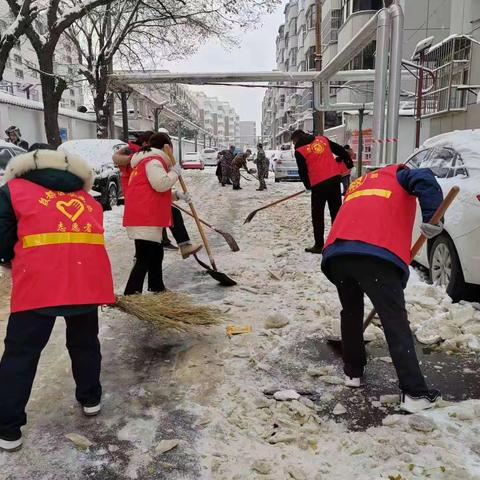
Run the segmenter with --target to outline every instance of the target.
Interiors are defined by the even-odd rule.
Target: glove
[[[177,199],[185,202],[188,204],[190,204],[192,202],[192,198],[189,192],[185,193],[177,191],[176,194]]]
[[[174,164],[170,169],[170,171],[172,171],[176,173],[179,178],[182,174],[182,169],[180,165],[181,164]]]
[[[443,224],[444,223],[440,222],[436,225],[435,225],[428,223],[422,223],[421,227],[420,228],[421,233],[428,239],[431,239],[437,236],[442,233],[443,229]]]

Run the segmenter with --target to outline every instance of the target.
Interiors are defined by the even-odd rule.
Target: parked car
[[[23,149],[3,140],[0,140],[0,186],[4,183],[3,179],[5,170],[7,165],[11,158],[23,153],[27,152]]]
[[[68,141],[59,146],[57,150],[62,150],[68,153],[77,154],[88,162],[94,170],[96,176],[95,177],[92,194],[102,205],[105,210],[109,210],[124,199],[123,193],[121,188],[120,175],[119,169],[113,164],[112,155],[118,150],[127,144],[120,140],[110,139],[84,139]]]
[[[201,157],[203,161],[205,166],[216,166],[217,164],[217,159],[218,151],[214,148],[204,148],[202,152]]]
[[[203,170],[205,165],[200,152],[187,152],[183,154],[181,164],[183,169],[198,169]]]
[[[275,175],[275,182],[279,182],[283,180],[294,181],[299,181],[300,179],[298,171],[298,167],[293,152],[290,150],[281,150],[276,158],[274,171]]]
[[[430,168],[434,173],[445,196],[454,185],[460,186],[460,192],[446,214],[443,233],[427,243],[414,260],[428,269],[432,283],[446,287],[448,293],[455,302],[464,299],[480,300],[480,294],[480,165],[480,129],[451,132],[434,137],[426,141],[406,162],[412,168]],[[419,233],[421,218],[418,208],[415,229],[415,238]]]

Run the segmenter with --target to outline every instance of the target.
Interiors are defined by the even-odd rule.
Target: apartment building
[[[215,144],[220,147],[225,147],[231,144],[238,144],[240,135],[240,119],[234,108],[228,102],[219,100],[217,97],[210,97],[202,92],[196,92],[195,96],[199,106],[199,111],[200,125],[214,137]]]
[[[239,146],[242,148],[255,148],[258,142],[258,138],[256,125],[256,121],[240,121],[240,129]]]
[[[289,130],[299,128],[309,131],[313,131],[313,98],[310,84],[291,84],[289,88],[268,89],[262,107],[262,137],[269,146],[282,144],[288,141]],[[281,71],[303,71],[315,69],[315,27],[317,14],[314,0],[290,0],[285,7],[285,23],[280,26],[276,40],[277,69]],[[321,42],[322,64],[326,65],[353,38],[356,33],[384,4],[383,0],[322,0],[321,11]],[[405,15],[403,57],[409,60],[418,41],[432,35],[436,41],[441,41],[450,34],[450,21],[454,7],[458,3],[451,0],[418,0],[414,2],[403,0],[402,5]],[[367,103],[373,101],[373,82],[332,84],[330,90],[330,103]],[[375,40],[344,68],[350,70],[373,69],[375,65]],[[325,116],[326,127],[332,127],[341,122],[342,112],[328,112]],[[414,91],[415,79],[405,79],[403,87],[405,91]],[[401,100],[412,103],[414,99],[407,96]]]
[[[16,45],[9,56],[0,86],[0,91],[36,101],[42,101],[42,95],[38,70],[38,63],[36,54],[27,38],[23,36]],[[72,82],[64,93],[61,100],[61,107],[74,110],[84,104],[83,82],[75,82],[77,62],[73,46],[67,39],[62,38],[56,51],[54,62],[55,73],[71,78]],[[0,0],[0,32],[5,31],[11,21],[8,15],[8,8],[6,2]],[[40,18],[35,21],[37,31],[43,34],[47,34],[47,28]]]

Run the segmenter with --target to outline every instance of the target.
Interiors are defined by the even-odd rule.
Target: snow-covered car
[[[217,164],[217,159],[218,151],[214,148],[204,148],[202,152],[201,157],[203,161],[205,166],[216,166]]]
[[[112,158],[113,154],[120,149],[126,146],[126,143],[120,140],[112,139],[85,139],[81,140],[74,140],[65,142],[58,147],[59,150],[78,155],[88,162],[94,170],[95,174],[95,178],[92,195],[100,202],[105,210],[109,210],[120,202],[124,198],[121,186],[119,169],[114,164]]]
[[[460,186],[460,192],[445,215],[444,232],[432,240],[428,241],[425,247],[420,251],[415,260],[429,270],[432,282],[446,287],[448,293],[455,302],[464,299],[479,300],[480,272],[480,129],[475,130],[454,131],[428,139],[406,162],[412,168],[430,168],[434,173],[445,196],[454,185]],[[414,235],[418,237],[421,218],[418,208]]]
[[[3,178],[6,167],[10,159],[18,155],[26,152],[25,150],[10,143],[0,139],[0,184],[1,186],[4,182]]]
[[[183,169],[198,169],[203,170],[205,165],[200,152],[187,152],[183,154],[181,164]]]
[[[281,150],[276,159],[274,171],[275,177],[275,182],[286,181],[299,181],[300,179],[298,171],[298,167],[293,152],[290,150]]]

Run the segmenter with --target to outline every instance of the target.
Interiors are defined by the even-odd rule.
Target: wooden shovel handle
[[[439,223],[443,217],[453,201],[458,194],[460,190],[458,186],[453,186],[450,190],[447,195],[437,209],[434,214],[429,223],[435,225]],[[411,252],[411,262],[414,259],[423,246],[427,239],[422,233],[412,247]]]
[[[211,264],[213,269],[217,270],[216,266],[209,244],[208,239],[203,228],[203,226],[198,215],[193,202],[190,202],[189,205],[190,208],[203,242]],[[172,150],[170,146],[164,145],[164,150],[170,159],[173,165],[175,165],[176,161]],[[178,179],[182,189],[184,193],[188,193],[187,187],[181,175]]]
[[[303,190],[293,194],[286,197],[284,197],[276,201],[266,205],[256,210],[257,212],[268,208],[272,206],[276,205],[283,202],[300,195],[306,192],[306,190]]]

